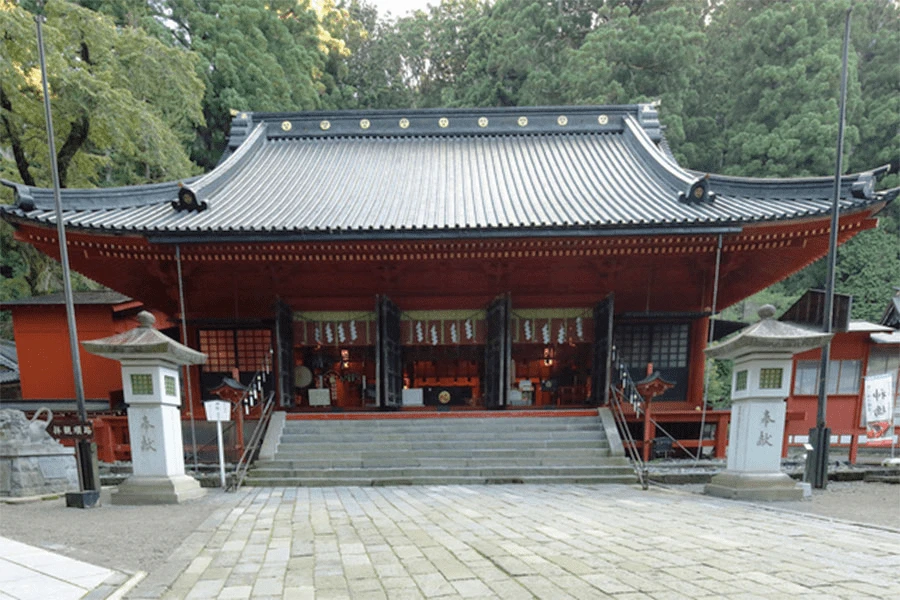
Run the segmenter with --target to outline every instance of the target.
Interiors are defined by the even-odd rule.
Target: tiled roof
[[[183,182],[94,190],[62,190],[67,227],[87,230],[143,234],[161,241],[196,240],[370,238],[505,235],[601,235],[606,232],[665,230],[673,232],[721,230],[745,224],[826,215],[831,210],[833,178],[765,180],[700,174],[678,166],[660,146],[662,138],[655,110],[645,104],[632,106],[384,111],[281,114],[243,112],[234,120],[227,157],[209,174]],[[52,191],[3,182],[16,189],[16,206],[4,209],[6,219],[55,224]],[[887,197],[873,193],[874,173],[843,177],[841,209],[858,211]]]
[[[7,340],[0,340],[0,383],[6,384],[16,382],[20,380],[20,376],[15,343]]]
[[[97,290],[95,291],[79,291],[73,292],[73,298],[74,304],[85,305],[93,304],[108,305],[115,305],[130,302],[131,298],[117,292],[109,290]],[[49,305],[65,304],[65,298],[64,293],[59,292],[45,295],[29,297],[12,300],[5,300],[1,303],[4,308],[8,306]]]

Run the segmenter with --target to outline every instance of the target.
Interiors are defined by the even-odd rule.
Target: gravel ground
[[[209,490],[208,494],[202,498],[179,505],[139,506],[123,506],[107,504],[93,509],[66,508],[64,498],[17,504],[0,504],[0,535],[24,543],[49,550],[93,564],[125,572],[151,571],[165,563],[171,553],[215,510],[230,502],[237,503],[242,494],[227,494],[219,490]]]
[[[812,489],[812,499],[797,501],[784,501],[759,504],[771,509],[798,512],[872,526],[891,528],[900,531],[900,485],[884,483],[869,483],[861,481],[830,481],[824,490]],[[667,488],[693,494],[703,494],[704,484],[691,484],[689,485],[666,485]]]
[[[164,564],[171,553],[215,510],[237,504],[243,494],[228,494],[212,488],[204,498],[176,506],[147,506],[139,507],[107,505],[94,509],[83,510],[66,507],[63,499],[47,500],[21,504],[0,504],[0,535],[94,564],[126,572],[151,571]],[[806,513],[873,526],[891,528],[900,531],[900,485],[877,483],[831,481],[825,490],[814,490],[812,499],[794,502],[777,502],[764,504],[770,510],[783,510]],[[663,486],[683,493],[702,494],[703,484]]]

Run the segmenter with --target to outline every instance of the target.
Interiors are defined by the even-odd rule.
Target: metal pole
[[[721,264],[721,257],[723,246],[723,236],[719,233],[717,244],[711,313],[708,334],[708,345],[713,342],[715,334],[715,325],[717,310],[717,301]],[[695,457],[695,465],[698,463],[702,453],[703,432],[705,425],[709,387],[711,376],[707,369],[705,373],[705,382],[698,445],[697,453]],[[717,435],[723,433],[717,431]]]
[[[833,313],[838,231],[839,231],[839,205],[841,189],[842,161],[846,107],[848,59],[850,30],[852,6],[846,12],[843,48],[840,99],[840,112],[830,231],[823,323],[823,331],[830,334],[833,329]],[[827,470],[830,439],[830,431],[826,426],[827,386],[830,357],[830,342],[823,347],[820,368],[816,429],[810,431],[811,441],[814,448],[813,461],[813,473],[810,479],[814,488],[823,489],[827,487]]]
[[[73,372],[77,408],[80,422],[87,422],[87,416],[75,316],[73,294],[67,248],[66,234],[64,224],[54,131],[52,119],[42,29],[43,15],[35,15],[42,82],[45,118],[47,126],[48,142],[54,195],[55,215],[63,276],[63,282],[70,350]],[[77,444],[81,491],[96,490],[99,482],[95,481],[93,465],[93,454],[90,440],[80,440]]]
[[[196,438],[196,431],[192,393],[191,373],[189,365],[185,365],[186,381],[191,431],[191,437],[194,471],[195,473],[199,472],[198,459],[198,452]],[[188,346],[184,295],[180,245],[176,244],[176,257],[178,281],[181,318],[181,330],[182,328],[181,342],[183,345]]]

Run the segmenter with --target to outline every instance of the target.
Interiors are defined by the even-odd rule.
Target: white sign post
[[[229,422],[231,405],[228,401],[216,400],[203,401],[207,419],[207,421],[216,421],[219,462],[220,470],[220,479],[222,488],[226,488],[226,482],[222,422]]]

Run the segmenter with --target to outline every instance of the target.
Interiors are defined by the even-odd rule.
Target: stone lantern
[[[706,494],[727,498],[753,500],[794,500],[803,498],[803,489],[781,470],[781,452],[785,428],[786,400],[790,392],[793,355],[826,345],[832,334],[774,320],[774,306],[766,305],[759,310],[760,321],[705,349],[709,358],[733,360],[731,421],[726,471],[714,476],[705,489]]]
[[[172,504],[199,497],[205,493],[196,479],[185,474],[181,422],[181,393],[179,366],[206,363],[206,355],[184,346],[155,329],[155,317],[146,310],[137,315],[140,325],[135,329],[102,339],[81,342],[88,352],[121,362],[124,399],[127,407],[133,474],[118,486],[118,491],[111,496],[112,504]]]

